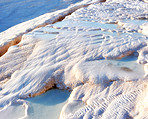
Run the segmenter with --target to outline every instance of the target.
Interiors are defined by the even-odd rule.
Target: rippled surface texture
[[[101,2],[96,0],[92,1],[87,0],[81,2],[62,11],[58,11],[57,17],[63,15],[65,18],[59,22],[52,24],[47,24],[36,28],[35,26],[39,26],[46,22],[45,18],[51,18],[47,21],[53,20],[51,19],[56,14],[45,14],[45,15],[26,23],[25,30],[21,30],[14,34],[17,35],[23,33],[20,43],[9,48],[7,52],[0,58],[0,79],[1,83],[0,96],[0,106],[2,109],[16,102],[20,99],[24,98],[37,96],[54,87],[71,91],[68,101],[63,107],[59,119],[106,119],[110,118],[115,119],[123,119],[132,118],[139,119],[148,118],[147,112],[148,110],[148,81],[148,60],[147,56],[148,50],[148,38],[147,34],[148,24],[148,5],[145,1],[132,0],[124,1],[112,0],[108,0],[105,2]],[[0,37],[4,36],[6,42],[0,43],[3,47],[7,41],[5,34],[16,28],[24,24],[21,24],[2,33]],[[32,31],[24,32],[28,28],[27,23],[31,23]],[[42,24],[37,21],[42,19]],[[14,36],[13,32],[9,37]],[[24,100],[24,104],[28,105]],[[14,39],[8,39],[11,41]]]

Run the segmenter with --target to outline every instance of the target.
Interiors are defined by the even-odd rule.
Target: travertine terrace
[[[148,60],[147,56],[148,50],[148,5],[145,1],[133,0],[108,0],[105,2],[85,0],[82,2],[55,13],[49,13],[27,22],[13,27],[4,32],[0,33],[0,37],[3,41],[1,43],[1,47],[6,45],[21,35],[18,44],[8,48],[8,51],[0,57],[0,106],[2,110],[15,102],[19,99],[40,95],[53,87],[71,91],[71,94],[67,103],[63,108],[59,119],[119,119],[130,118],[141,119],[148,118]],[[61,18],[62,18],[60,22],[56,22]]]

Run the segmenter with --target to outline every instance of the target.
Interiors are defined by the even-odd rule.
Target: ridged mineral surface
[[[145,1],[123,0],[109,0],[100,3],[95,1],[78,4],[76,8],[72,7],[74,9],[71,15],[67,16],[67,13],[64,13],[66,17],[65,19],[54,24],[44,25],[46,15],[36,19],[36,21],[41,20],[42,24],[38,24],[44,27],[34,29],[36,25],[32,27],[33,31],[28,31],[24,30],[16,35],[19,30],[19,25],[0,34],[0,37],[6,39],[0,44],[3,46],[17,36],[21,34],[22,35],[21,40],[17,45],[11,46],[5,54],[0,57],[0,107],[2,108],[15,102],[21,98],[33,97],[39,95],[56,86],[57,88],[62,89],[70,90],[71,94],[67,103],[63,108],[59,119],[110,119],[122,119],[126,118],[144,119],[148,118],[148,48],[148,5]],[[11,39],[6,34],[16,28],[17,28]],[[29,24],[34,24],[33,19]],[[28,29],[29,25],[24,28]],[[59,17],[60,12],[59,10],[58,15]]]

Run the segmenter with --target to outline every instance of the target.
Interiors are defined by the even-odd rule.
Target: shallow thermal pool
[[[25,100],[29,106],[29,107],[27,111],[27,115],[28,115],[27,119],[58,119],[59,116],[62,108],[66,102],[70,94],[70,92],[63,90],[53,89],[46,92],[46,93],[36,97],[25,99]],[[0,118],[7,119],[17,119],[25,116],[25,106],[21,104],[13,104],[13,105],[8,107],[5,111],[1,111],[0,114]]]
[[[126,67],[130,69],[131,70],[135,71],[135,72],[139,73],[140,76],[140,73],[142,77],[144,75],[143,66],[142,64],[138,64],[137,61],[137,57],[133,55],[129,56],[127,56],[121,59],[115,60],[111,60],[111,62],[117,66],[123,68],[121,67]]]

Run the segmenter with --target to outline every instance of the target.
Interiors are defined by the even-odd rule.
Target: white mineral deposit
[[[44,118],[53,119],[119,119],[148,119],[148,20],[148,5],[146,0],[108,0],[104,1],[96,0],[85,0],[72,5],[65,9],[45,14],[34,19],[22,23],[12,27],[7,30],[0,33],[0,99],[0,116],[6,117],[8,113],[14,117],[13,110],[15,110],[16,118],[37,119],[40,115],[31,114],[33,109],[37,112],[48,112],[48,107],[46,107],[43,99],[46,98],[52,99],[53,93],[47,97],[45,92],[56,88],[57,103],[51,103],[52,107],[55,111],[51,115],[43,116]],[[44,104],[44,105],[37,105],[35,101],[39,96],[44,97],[38,103]],[[64,90],[64,93],[60,94],[60,90]],[[35,110],[38,106],[39,110]],[[22,110],[19,113],[18,110]],[[56,116],[56,110],[58,111]],[[66,95],[65,98],[62,96]],[[59,106],[56,105],[58,102]],[[50,105],[49,110],[51,110]]]

